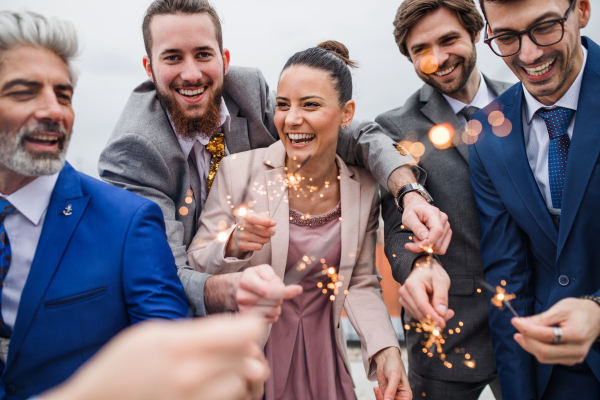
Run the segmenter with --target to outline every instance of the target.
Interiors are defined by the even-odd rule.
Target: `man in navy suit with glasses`
[[[597,399],[600,395],[600,345],[596,342],[600,333],[600,275],[596,253],[600,227],[598,208],[600,196],[600,137],[598,132],[600,103],[600,46],[579,33],[589,22],[591,9],[590,0],[479,0],[487,22],[484,40],[495,54],[501,57],[521,81],[473,117],[483,125],[476,142],[469,147],[471,178],[482,229],[481,249],[486,281],[495,286],[505,282],[506,292],[517,295],[511,303],[521,318],[515,318],[505,309],[490,306],[490,324],[503,396],[510,399]]]

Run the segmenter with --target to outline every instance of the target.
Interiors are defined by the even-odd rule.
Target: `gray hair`
[[[55,18],[47,18],[39,14],[27,11],[16,12],[12,11],[0,11],[0,69],[2,60],[2,52],[16,47],[20,45],[26,45],[43,48],[53,52],[63,60],[68,69],[72,86],[76,84],[78,73],[74,65],[74,60],[79,53],[79,47],[78,38],[75,26],[71,22]]]

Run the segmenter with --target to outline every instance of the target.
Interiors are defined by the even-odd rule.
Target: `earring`
[[[342,130],[346,130],[347,129],[347,125],[345,124],[342,125]]]

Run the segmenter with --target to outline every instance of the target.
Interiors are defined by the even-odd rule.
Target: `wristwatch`
[[[589,295],[583,295],[585,296],[581,296],[580,299],[586,299],[594,301],[594,302],[600,306],[600,298],[599,296]]]
[[[404,196],[408,193],[415,191],[419,193],[429,204],[433,204],[433,199],[427,191],[421,184],[417,183],[410,183],[400,188],[395,197],[396,206],[401,213],[404,209],[402,205],[402,200]]]

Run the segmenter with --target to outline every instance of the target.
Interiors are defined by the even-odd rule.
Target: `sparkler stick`
[[[496,295],[492,298],[491,303],[500,308],[502,308],[503,304],[510,310],[515,317],[519,317],[519,316],[512,306],[509,301],[517,297],[513,294],[507,294],[505,289],[500,286],[494,287],[485,281],[481,280],[481,282],[488,290],[492,292],[496,292]]]
[[[301,170],[311,157],[310,153],[301,163],[292,174],[288,175],[295,178],[296,173],[297,173]],[[283,200],[279,202],[275,208],[275,210],[269,215],[273,216],[275,215],[279,207],[279,206]],[[283,185],[287,188],[289,186],[285,185]]]

